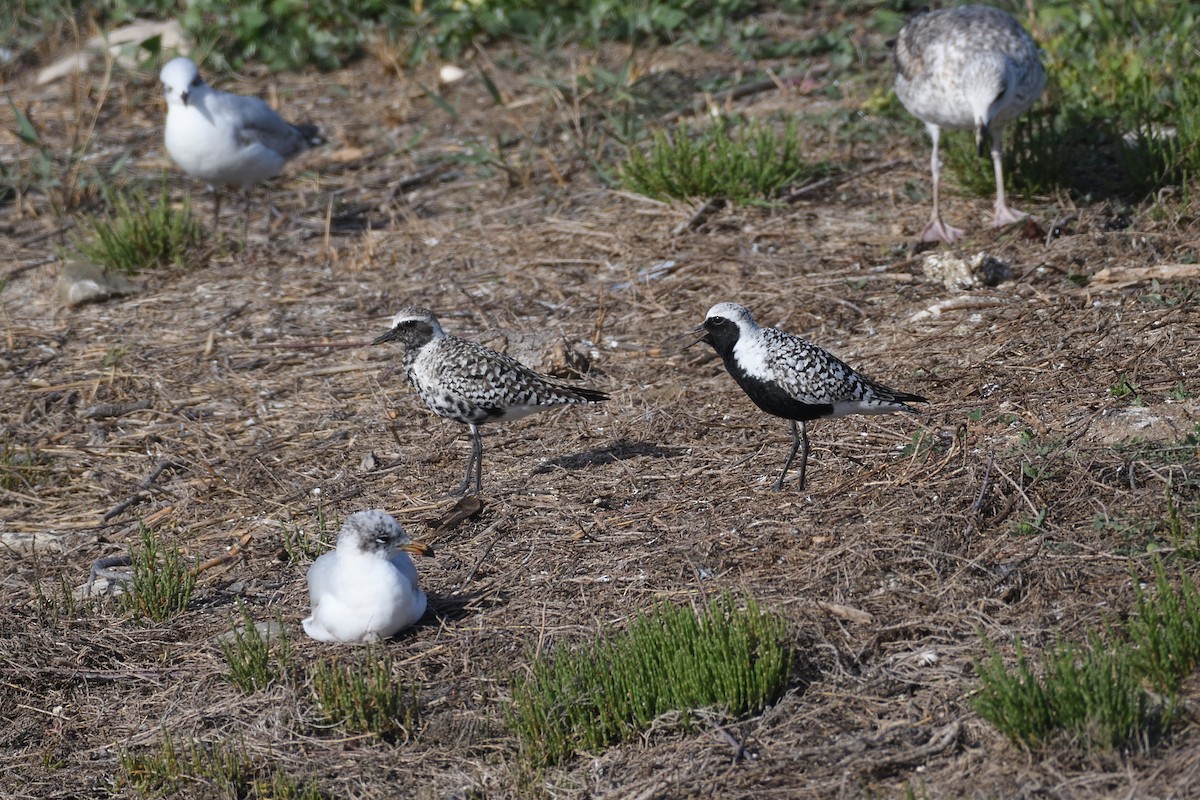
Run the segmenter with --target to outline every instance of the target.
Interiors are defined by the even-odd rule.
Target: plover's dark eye
[[[376,537],[375,541],[381,545],[385,545],[389,543],[389,537],[383,535],[380,536]]]
[[[201,82],[201,77],[197,74],[192,80],[190,84],[191,87],[197,87]]]
[[[416,326],[416,320],[409,319],[401,321],[399,324],[400,327],[411,328]]]
[[[710,317],[709,320],[713,325],[721,325],[726,322],[725,318],[718,316],[714,317]]]

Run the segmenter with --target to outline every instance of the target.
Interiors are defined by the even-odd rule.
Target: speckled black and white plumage
[[[609,398],[605,392],[567,384],[539,374],[512,358],[475,342],[446,334],[432,311],[419,307],[405,307],[394,316],[391,330],[377,338],[372,344],[399,340],[404,346],[403,367],[408,380],[424,403],[438,415],[468,426],[472,437],[472,449],[463,482],[455,493],[465,493],[470,486],[473,468],[476,493],[481,492],[482,444],[478,428],[482,424],[499,420],[515,420],[555,406],[601,402]]]
[[[1034,41],[1015,19],[1005,12],[986,6],[965,6],[918,14],[901,31],[895,43],[896,92],[903,105],[926,124],[932,140],[933,209],[922,240],[955,242],[964,232],[945,224],[941,219],[938,200],[940,166],[938,155],[940,128],[974,130],[981,155],[989,140],[997,187],[993,225],[1002,226],[1021,219],[1024,215],[1008,206],[1005,198],[1002,168],[1002,133],[1004,126],[1026,111],[1042,93],[1046,76]]]
[[[891,389],[865,377],[825,350],[801,338],[775,328],[760,328],[746,307],[726,302],[712,306],[702,325],[694,331],[721,356],[729,373],[755,404],[763,411],[792,421],[793,447],[774,488],[779,491],[798,449],[802,449],[799,488],[804,489],[808,451],[806,423],[814,419],[855,414],[878,414],[914,410],[905,404],[912,402],[926,402],[925,398]]]

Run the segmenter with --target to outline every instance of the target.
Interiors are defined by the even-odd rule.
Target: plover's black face
[[[710,345],[719,353],[724,355],[730,352],[744,333],[754,328],[753,320],[745,309],[733,303],[720,303],[710,309],[702,325],[695,330],[700,340]]]
[[[433,313],[423,308],[410,307],[403,309],[394,316],[391,330],[372,341],[372,345],[393,341],[398,341],[406,347],[420,347],[442,333],[440,327]]]

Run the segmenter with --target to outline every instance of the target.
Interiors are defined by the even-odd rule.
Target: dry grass
[[[337,144],[297,166],[272,197],[284,215],[266,242],[259,204],[245,253],[220,245],[201,269],[153,273],[132,299],[66,311],[54,306],[52,251],[60,224],[34,193],[0,208],[4,290],[0,295],[0,441],[38,456],[1,490],[0,534],[43,536],[43,551],[0,550],[0,715],[0,786],[9,797],[128,796],[117,754],[173,741],[241,742],[249,762],[316,782],[329,797],[730,797],[901,796],[910,784],[932,796],[1187,796],[1200,770],[1194,684],[1174,736],[1150,754],[1098,758],[1064,747],[1030,760],[971,711],[972,661],[984,655],[980,632],[1004,649],[1018,634],[1031,652],[1133,608],[1132,576],[1150,577],[1149,553],[1165,546],[1166,486],[1191,519],[1200,501],[1197,449],[1163,450],[1194,431],[1200,412],[1195,398],[1171,399],[1179,383],[1197,394],[1200,317],[1188,283],[1079,286],[1067,276],[1193,259],[1200,237],[1190,207],[1078,207],[1047,197],[1024,203],[1047,222],[1073,215],[1051,242],[983,228],[990,200],[947,195],[944,214],[973,234],[971,246],[1012,263],[1014,281],[977,294],[995,300],[916,321],[911,317],[951,294],[925,278],[906,248],[927,215],[927,143],[890,135],[866,146],[808,129],[812,159],[902,164],[774,210],[726,208],[695,233],[674,233],[693,211],[601,188],[570,141],[571,105],[548,101],[514,66],[493,66],[511,107],[497,110],[477,80],[447,90],[457,120],[374,63],[326,76],[278,76],[291,116],[313,116]],[[686,734],[666,718],[642,740],[579,758],[539,774],[523,771],[503,719],[512,675],[526,652],[619,626],[658,600],[697,603],[722,591],[746,592],[786,616],[801,655],[790,693],[757,719]],[[393,744],[329,728],[302,688],[276,687],[248,696],[229,684],[215,636],[228,629],[238,597],[259,621],[279,614],[292,635],[294,660],[309,664],[337,652],[301,636],[307,564],[287,561],[286,525],[316,538],[319,514],[335,522],[367,507],[384,507],[439,552],[419,566],[432,609],[419,627],[388,644],[406,683],[418,688],[422,719],[411,740]],[[462,430],[426,412],[403,385],[390,348],[312,348],[313,343],[366,344],[397,307],[416,302],[438,310],[447,329],[468,336],[490,329],[561,332],[593,352],[589,383],[614,395],[605,406],[554,413],[487,431],[484,512],[450,530],[428,532],[460,474],[468,442]],[[815,425],[807,493],[769,491],[789,444],[786,424],[756,412],[709,352],[677,346],[713,302],[730,299],[829,348],[869,375],[932,400],[924,417],[854,418]],[[236,556],[202,572],[189,610],[153,627],[132,626],[106,598],[65,607],[59,582],[82,586],[93,559],[129,548],[142,521],[169,532],[186,558],[207,562],[250,535]],[[130,179],[154,179],[165,166],[155,80],[116,80],[96,128],[100,159],[132,151]],[[35,105],[47,141],[67,141],[73,100],[66,86],[34,87],[28,73],[15,88],[20,103]],[[454,161],[464,138],[495,139],[520,136],[518,178]],[[738,100],[750,117],[832,104],[804,86]],[[1124,375],[1142,389],[1143,410],[1108,391]],[[688,57],[666,49],[642,66],[680,68]],[[865,45],[883,77],[887,51],[868,34]],[[392,187],[437,166],[441,172],[399,192]],[[261,91],[271,80],[259,74],[238,90]],[[5,161],[19,145],[0,138]]]

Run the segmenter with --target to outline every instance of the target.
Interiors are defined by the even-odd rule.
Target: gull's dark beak
[[[398,337],[397,330],[394,328],[372,340],[371,345],[377,345],[383,343],[393,341]]]
[[[975,134],[978,156],[985,157],[990,149],[991,143],[991,134],[987,127],[984,123],[978,123],[975,128]]]
[[[434,551],[432,547],[422,542],[416,541],[411,541],[401,545],[396,549],[426,557],[430,557],[434,556]]]

